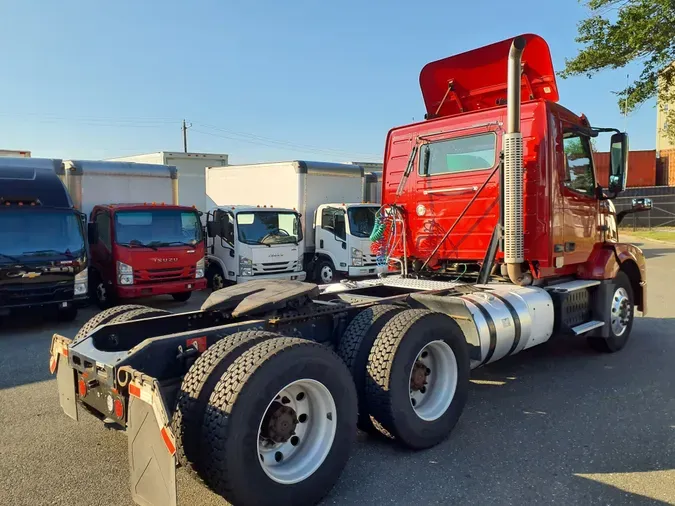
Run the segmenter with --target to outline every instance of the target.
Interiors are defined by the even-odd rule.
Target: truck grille
[[[254,276],[257,275],[273,274],[277,273],[292,272],[296,270],[298,264],[297,260],[290,262],[279,262],[257,263],[253,263],[253,272]]]
[[[38,284],[34,283],[1,285],[0,290],[0,306],[9,306],[34,305],[72,300],[74,296],[74,290],[73,281],[63,281]]]
[[[373,254],[364,254],[363,260],[364,260],[363,266],[372,267],[372,266],[376,266],[377,260],[376,262],[377,256]]]
[[[182,281],[193,280],[195,276],[196,267],[193,265],[191,266],[157,269],[142,269],[134,270],[134,284],[144,284],[171,281]]]

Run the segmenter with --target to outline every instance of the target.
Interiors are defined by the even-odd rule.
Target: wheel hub
[[[631,311],[632,311],[630,300],[627,292],[622,286],[616,290],[613,297],[611,309],[611,323],[612,329],[615,335],[619,336],[624,333],[630,322]]]
[[[412,370],[411,377],[410,385],[412,390],[417,391],[421,390],[425,386],[427,382],[427,377],[430,372],[428,368],[421,362],[417,361],[414,365]]]
[[[262,435],[275,443],[285,443],[294,435],[298,422],[295,410],[288,406],[285,406],[278,402],[274,402],[268,411],[266,418],[263,422]]]

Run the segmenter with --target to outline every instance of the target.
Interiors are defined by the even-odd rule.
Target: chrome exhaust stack
[[[504,257],[509,278],[514,284],[523,285],[528,285],[532,283],[532,277],[530,273],[523,270],[522,265],[524,261],[523,198],[523,143],[520,120],[521,106],[521,68],[522,54],[526,44],[525,37],[519,36],[514,39],[509,52],[507,82],[507,128],[503,138],[504,148],[504,175],[503,179],[504,205]]]

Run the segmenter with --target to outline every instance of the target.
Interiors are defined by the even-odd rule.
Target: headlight
[[[204,277],[205,267],[205,259],[201,258],[196,264],[195,279],[199,279]]]
[[[120,274],[133,274],[133,270],[131,266],[126,264],[119,261],[117,261],[117,273]]]
[[[88,292],[88,270],[84,269],[75,276],[74,285],[74,295],[86,295]]]
[[[252,260],[245,257],[239,256],[239,272],[240,276],[253,276],[253,265]]]
[[[351,248],[351,261],[352,265],[357,266],[362,266],[363,264],[363,255],[362,251],[356,248]]]
[[[120,286],[121,285],[132,285],[133,283],[133,275],[131,274],[123,274],[118,277]]]

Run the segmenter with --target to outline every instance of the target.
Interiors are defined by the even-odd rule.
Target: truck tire
[[[422,449],[431,447],[439,443],[448,436],[458,421],[467,400],[470,368],[468,348],[463,333],[457,323],[447,315],[427,310],[411,309],[396,314],[385,324],[373,344],[368,361],[366,383],[366,397],[370,414],[397,440],[409,448]]]
[[[350,323],[338,344],[337,353],[347,366],[355,383],[358,399],[358,418],[357,425],[359,429],[372,434],[381,432],[381,430],[375,427],[370,415],[365,393],[366,371],[369,355],[373,344],[377,336],[385,324],[396,314],[404,309],[400,306],[390,305],[377,305],[361,311]]]
[[[332,261],[328,259],[323,259],[318,262],[317,267],[315,273],[315,281],[319,284],[328,284],[337,282],[340,278],[339,272],[336,269]]]
[[[203,424],[203,443],[207,484],[232,504],[240,506],[261,506],[287,504],[299,506],[316,504],[331,490],[345,466],[356,434],[357,402],[355,387],[348,370],[340,358],[328,348],[317,343],[301,339],[280,337],[260,343],[242,354],[222,376],[210,397]]]
[[[224,288],[227,286],[227,283],[221,266],[215,263],[211,263],[208,268],[206,274],[208,288],[209,286],[213,292]]]
[[[243,353],[255,345],[265,340],[278,337],[275,333],[263,331],[251,330],[235,333],[225,337],[212,346],[197,359],[183,379],[177,399],[176,409],[172,419],[172,429],[176,439],[177,457],[179,462],[192,473],[198,470],[202,424],[209,397],[220,378],[230,365]]]
[[[80,329],[75,336],[74,341],[81,339],[89,335],[95,328],[108,322],[120,314],[134,310],[139,309],[147,308],[147,306],[137,305],[130,305],[116,306],[105,310],[97,314],[85,323]]]
[[[629,278],[625,272],[619,271],[614,280],[615,287],[615,291],[612,298],[610,308],[608,308],[610,337],[606,338],[600,337],[588,337],[587,341],[591,348],[599,352],[607,353],[611,353],[619,351],[624,348],[628,341],[632,329],[634,316],[634,296],[632,287]]]
[[[100,309],[104,310],[116,305],[117,299],[107,283],[102,278],[98,272],[92,270],[92,276],[90,290],[90,297]]]
[[[113,324],[121,323],[147,318],[162,316],[166,315],[171,313],[168,311],[154,308],[146,307],[145,308],[137,309],[120,314],[111,319],[108,323]]]
[[[178,302],[184,302],[188,301],[191,297],[192,296],[192,292],[181,292],[177,293],[171,294],[174,300]]]

